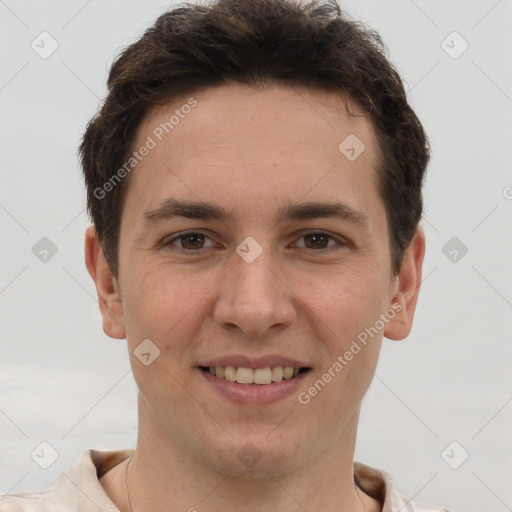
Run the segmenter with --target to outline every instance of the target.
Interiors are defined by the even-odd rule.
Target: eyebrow
[[[166,198],[157,209],[145,211],[143,215],[142,224],[146,227],[164,222],[176,217],[181,217],[190,219],[213,220],[219,220],[223,222],[234,222],[238,218],[234,209],[228,211],[219,205],[206,202],[185,201],[174,198]],[[337,218],[348,221],[360,227],[366,227],[368,223],[368,215],[346,204],[338,202],[308,202],[304,203],[287,203],[278,210],[274,219],[276,225],[291,220],[304,220],[320,218]]]

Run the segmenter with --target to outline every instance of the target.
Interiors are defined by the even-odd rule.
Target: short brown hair
[[[387,58],[387,51],[379,35],[358,22],[349,19],[334,0],[315,0],[302,3],[289,0],[219,0],[206,5],[181,4],[161,15],[140,39],[123,50],[111,67],[108,79],[108,94],[99,112],[88,124],[79,149],[87,190],[87,206],[107,261],[114,275],[118,278],[118,249],[122,210],[129,179],[123,179],[102,196],[98,192],[130,157],[138,128],[144,116],[156,105],[164,105],[193,92],[235,81],[249,86],[272,82],[340,92],[356,101],[370,117],[376,130],[380,148],[378,188],[385,206],[390,228],[390,245],[393,273],[399,272],[404,252],[413,237],[423,211],[422,188],[430,151],[427,137],[420,122],[408,103],[401,78]]]

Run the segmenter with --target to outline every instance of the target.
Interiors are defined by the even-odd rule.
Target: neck
[[[353,458],[359,410],[347,423],[336,444],[317,457],[281,472],[259,474],[242,474],[216,468],[184,451],[178,442],[171,441],[156,428],[143,404],[139,404],[139,431],[135,453],[130,463],[127,479],[132,512],[166,512],[170,510],[209,512],[221,510],[229,512],[243,508],[245,512],[268,510],[283,512],[310,510],[321,510],[327,512],[352,512],[380,510],[374,501],[355,486],[353,471]],[[131,512],[125,495],[122,511]]]

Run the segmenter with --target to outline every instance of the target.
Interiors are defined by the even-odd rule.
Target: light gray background
[[[510,376],[512,319],[512,158],[506,147],[511,139],[512,90],[511,53],[512,1],[361,0],[341,3],[351,15],[379,30],[408,86],[410,99],[430,137],[433,153],[425,192],[427,208],[423,224],[428,238],[424,277],[413,333],[405,342],[384,341],[379,367],[363,406],[355,459],[388,471],[394,478],[399,491],[416,501],[445,506],[457,511],[512,510],[512,438],[512,384]],[[110,339],[103,333],[93,283],[84,266],[83,241],[86,226],[85,197],[76,149],[85,126],[104,96],[107,69],[120,48],[134,41],[171,2],[158,1],[46,1],[0,0],[1,64],[0,68],[1,156],[0,221],[2,237],[0,268],[1,350],[0,371],[0,494],[24,492],[51,486],[62,472],[74,466],[83,450],[90,448],[105,450],[134,448],[137,428],[136,390],[124,341]],[[48,59],[42,59],[30,46],[43,30],[49,32],[60,46]],[[45,440],[56,449],[60,457],[47,469],[40,468],[30,455]],[[447,55],[441,44],[455,30],[470,46],[458,59]],[[40,238],[47,237],[57,246],[58,253],[44,264],[31,251]],[[454,235],[469,249],[454,263],[441,250]],[[452,36],[443,45],[453,53],[461,50],[463,41]],[[461,461],[467,451],[469,457],[457,470],[449,467]],[[454,440],[460,444],[444,451]]]

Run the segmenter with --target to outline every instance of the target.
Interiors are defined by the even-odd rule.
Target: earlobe
[[[109,337],[117,339],[122,339],[126,338],[126,332],[124,322],[124,314],[119,287],[117,282],[105,258],[98,239],[94,225],[87,228],[85,235],[85,260],[88,271],[95,283],[100,311],[103,321],[103,330]]]
[[[395,279],[393,296],[391,300],[390,305],[396,313],[394,317],[388,323],[383,333],[384,336],[392,340],[401,340],[408,336],[411,330],[422,278],[422,268],[425,252],[425,236],[423,230],[418,227],[414,237],[405,253],[400,271]]]

